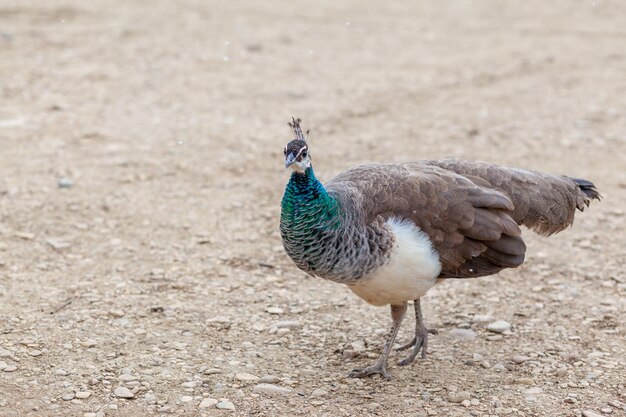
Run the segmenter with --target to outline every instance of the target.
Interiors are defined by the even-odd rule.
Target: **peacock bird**
[[[572,225],[576,209],[581,211],[600,195],[593,183],[585,180],[505,167],[483,162],[452,160],[427,160],[403,163],[358,165],[345,171],[323,184],[315,177],[307,138],[300,127],[300,119],[292,119],[290,125],[294,137],[284,149],[285,166],[293,171],[285,190],[282,202],[280,229],[284,250],[299,268],[309,274],[345,285],[359,297],[375,306],[391,305],[392,326],[380,357],[372,366],[354,370],[347,376],[359,378],[375,374],[390,379],[387,367],[388,357],[410,301],[414,304],[416,323],[414,339],[397,350],[411,349],[410,354],[398,364],[409,365],[420,354],[425,357],[429,335],[437,332],[425,327],[419,299],[441,279],[482,277],[495,274],[506,268],[516,268],[524,262],[526,247],[521,235],[521,224],[546,237]]]

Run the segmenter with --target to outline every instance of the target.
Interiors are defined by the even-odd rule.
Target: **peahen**
[[[573,223],[575,210],[583,211],[592,199],[601,199],[593,183],[585,180],[505,167],[481,162],[452,160],[422,161],[392,164],[372,164],[356,166],[341,173],[323,185],[316,178],[312,167],[309,147],[298,120],[292,119],[290,126],[295,137],[284,149],[285,167],[293,170],[282,200],[280,228],[284,248],[296,265],[308,274],[346,285],[359,297],[376,306],[390,305],[393,323],[380,358],[373,366],[351,371],[350,378],[379,374],[388,379],[387,360],[410,300],[414,301],[416,328],[413,340],[397,350],[412,349],[410,355],[398,364],[405,365],[412,363],[420,351],[425,356],[428,334],[436,332],[425,327],[419,300],[439,279],[480,277],[495,274],[505,268],[515,268],[523,263],[526,247],[521,236],[520,224],[544,236],[560,232]]]

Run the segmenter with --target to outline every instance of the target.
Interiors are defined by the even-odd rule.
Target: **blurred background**
[[[46,413],[69,415],[134,415],[138,413],[213,414],[220,412],[209,399],[230,401],[235,414],[396,415],[581,415],[582,411],[617,415],[624,412],[625,290],[626,117],[626,4],[619,1],[460,1],[439,2],[315,1],[60,1],[0,0],[0,416]],[[345,373],[379,352],[381,329],[387,329],[387,311],[366,306],[344,288],[302,275],[284,255],[278,232],[281,193],[288,177],[283,167],[282,148],[291,137],[286,122],[298,116],[311,131],[310,145],[318,178],[325,180],[353,164],[453,157],[477,159],[593,180],[606,198],[578,217],[573,228],[548,240],[527,234],[529,254],[525,267],[482,280],[446,282],[433,290],[424,307],[432,325],[443,332],[431,342],[432,356],[410,368],[394,368],[395,382],[345,380]],[[478,316],[509,320],[516,331],[500,340],[490,340]],[[277,397],[254,394],[255,377],[272,377],[291,392]],[[459,327],[475,330],[475,339],[460,342],[446,332]],[[466,408],[447,400],[457,391],[469,391],[473,400]],[[531,363],[511,366],[512,354],[526,355]],[[120,385],[134,396],[126,400],[114,392]],[[400,338],[409,338],[412,325],[406,324]]]

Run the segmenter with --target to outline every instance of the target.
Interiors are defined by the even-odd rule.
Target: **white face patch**
[[[290,166],[293,170],[300,173],[304,173],[311,165],[310,155],[303,156],[302,155],[304,151],[308,151],[308,147],[304,145],[298,152],[294,159],[294,162]],[[301,161],[296,160],[302,156],[302,157]]]
[[[296,156],[296,160],[303,152],[308,150],[308,147],[304,146],[306,147],[301,148]]]

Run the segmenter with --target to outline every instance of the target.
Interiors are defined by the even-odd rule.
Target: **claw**
[[[348,377],[353,378],[363,378],[371,375],[378,374],[387,380],[391,380],[392,379],[391,375],[387,372],[386,367],[379,363],[362,369],[355,369],[348,374]]]
[[[397,349],[398,351],[413,347],[412,352],[404,359],[398,362],[398,365],[405,366],[411,364],[415,359],[421,350],[421,356],[423,360],[426,356],[426,352],[428,345],[428,334],[436,335],[439,332],[435,329],[424,329],[414,338],[412,342]]]
[[[396,347],[396,351],[403,351],[414,346],[416,342],[416,338],[414,337],[410,342],[397,348]]]

